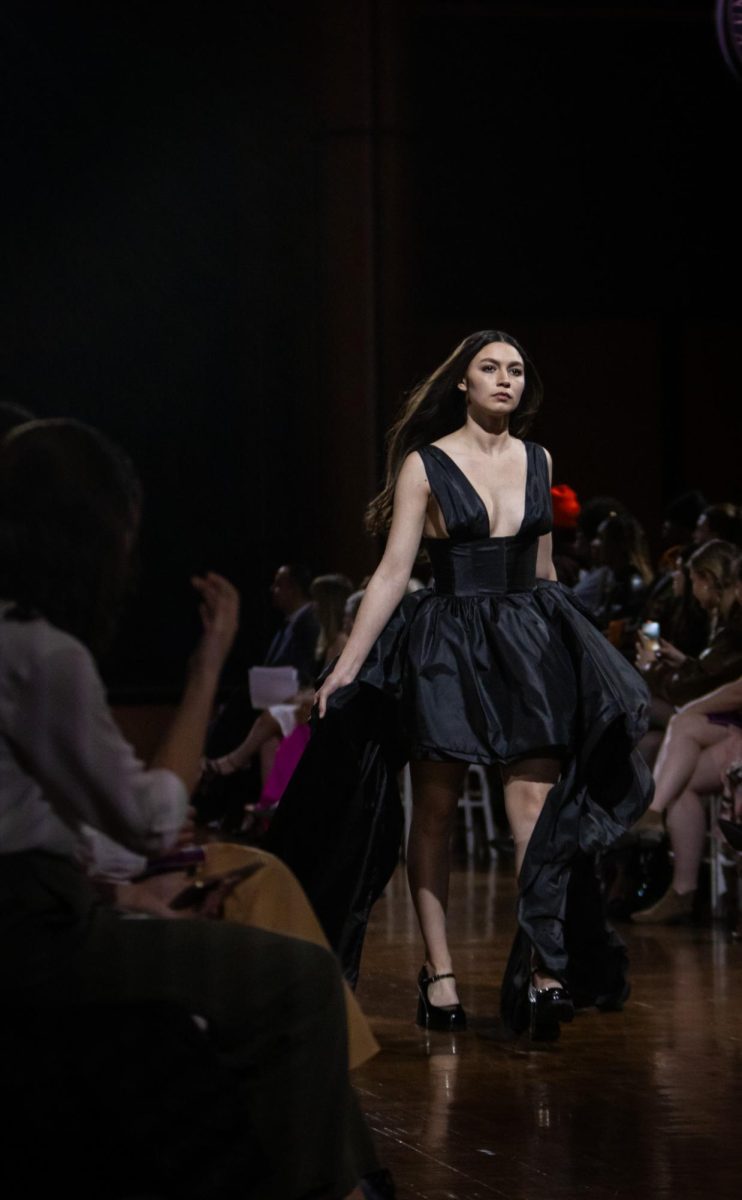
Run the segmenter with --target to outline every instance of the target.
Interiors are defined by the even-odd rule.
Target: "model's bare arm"
[[[403,463],[396,486],[392,522],[384,555],[367,586],[347,643],[333,671],[317,694],[320,717],[324,716],[327,700],[333,691],[353,681],[373,645],[405,592],[417,554],[424,525],[430,490],[420,456],[413,452]]]
[[[545,534],[539,538],[536,568],[536,578],[557,581],[557,575],[553,563],[552,534]],[[552,459],[548,451],[544,450],[547,458],[550,484],[552,479]]]

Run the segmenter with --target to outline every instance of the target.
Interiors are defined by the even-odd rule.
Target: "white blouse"
[[[41,618],[18,620],[12,616],[13,603],[0,602],[0,854],[39,849],[73,858],[92,874],[124,878],[143,868],[145,857],[159,854],[172,845],[185,818],[188,796],[184,783],[167,769],[147,770],[118,729],[108,708],[104,688],[90,652],[77,640]]]

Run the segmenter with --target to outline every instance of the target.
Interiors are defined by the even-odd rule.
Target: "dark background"
[[[663,505],[686,486],[700,486],[711,500],[742,499],[739,470],[740,263],[738,170],[742,95],[715,42],[714,3],[572,4],[443,3],[432,0],[312,0],[238,9],[204,3],[79,6],[16,2],[0,6],[3,147],[0,389],[42,415],[72,415],[97,424],[127,448],[143,476],[147,496],[140,588],[107,674],[113,686],[167,690],[179,681],[196,626],[187,577],[209,566],[229,574],[244,592],[244,628],[227,676],[236,679],[260,656],[272,626],[266,586],[279,562],[305,558],[316,573],[340,569],[357,580],[373,567],[378,548],[362,532],[362,509],[379,484],[384,430],[405,391],[475,328],[507,328],[528,347],[546,383],[546,406],[532,435],[552,449],[556,482],[569,482],[583,501],[596,493],[616,494],[642,519],[655,548]]]

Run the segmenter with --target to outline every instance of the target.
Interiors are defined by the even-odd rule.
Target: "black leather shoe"
[[[445,978],[456,978],[451,972],[429,976],[424,965],[420,971],[418,978],[418,987],[419,997],[416,1021],[417,1025],[425,1029],[446,1032],[458,1032],[467,1029],[467,1021],[465,1011],[460,1003],[454,1005],[438,1006],[432,1004],[428,998],[428,989],[431,984]]]
[[[563,986],[557,986],[538,988],[531,982],[528,991],[530,1026],[530,1036],[533,1041],[557,1041],[560,1034],[560,1024],[572,1021],[574,1014],[574,1006],[571,996]]]

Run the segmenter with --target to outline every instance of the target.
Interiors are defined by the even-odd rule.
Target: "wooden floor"
[[[498,865],[460,866],[452,880],[450,923],[455,967],[472,1028],[462,1035],[427,1034],[415,1026],[415,978],[421,964],[419,933],[401,866],[372,915],[357,994],[381,1043],[382,1052],[353,1075],[383,1162],[394,1174],[400,1200],[568,1200],[654,1200],[702,1197],[707,1200],[742,1196],[742,946],[721,929],[700,926],[660,927],[616,926],[629,945],[633,994],[622,1014],[579,1014],[556,1046],[507,1045],[481,1036],[496,1020],[499,982],[513,931],[514,885],[512,859]]]

